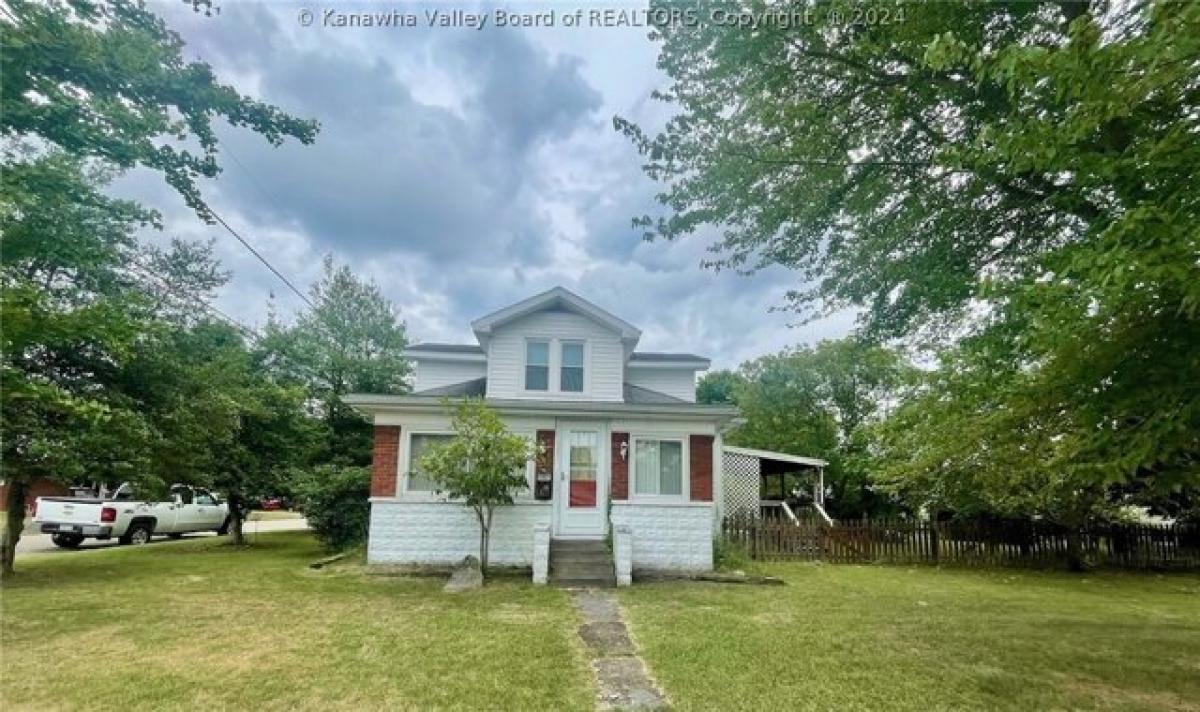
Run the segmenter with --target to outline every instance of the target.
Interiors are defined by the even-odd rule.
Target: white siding
[[[623,400],[624,347],[619,334],[584,316],[564,311],[545,311],[532,314],[498,328],[489,342],[487,397],[540,400],[581,400],[618,402]],[[564,393],[558,390],[560,354],[556,344],[552,343],[550,351],[550,391],[528,392],[524,390],[526,340],[540,338],[554,340],[585,340],[585,383],[583,393]]]
[[[481,361],[476,362],[464,361],[449,361],[418,358],[415,362],[416,366],[415,371],[414,391],[421,391],[459,383],[484,377],[486,373],[486,364]]]
[[[656,391],[690,402],[695,402],[695,370],[684,368],[649,368],[630,365],[627,371],[626,381],[633,385]]]

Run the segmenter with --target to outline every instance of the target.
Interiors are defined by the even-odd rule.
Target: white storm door
[[[601,538],[605,536],[608,488],[608,460],[605,446],[607,430],[602,423],[569,422],[560,424],[557,432],[555,500],[558,511],[556,536],[571,538]]]

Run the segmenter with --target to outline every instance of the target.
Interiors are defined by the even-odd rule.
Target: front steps
[[[604,540],[578,540],[552,539],[550,544],[549,563],[549,582],[559,587],[614,587],[616,583],[614,568],[611,555]]]

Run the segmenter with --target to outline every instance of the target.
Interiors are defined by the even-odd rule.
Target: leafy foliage
[[[309,527],[317,538],[330,550],[343,550],[365,542],[368,530],[370,507],[368,499],[370,487],[370,469],[363,467],[345,467],[333,465],[323,465],[296,476],[298,494],[303,499],[305,514]]]
[[[451,423],[455,437],[445,444],[433,445],[421,456],[418,468],[437,483],[439,492],[472,508],[480,525],[480,562],[485,571],[488,563],[488,540],[494,511],[497,506],[512,504],[515,493],[527,487],[525,466],[538,455],[537,445],[528,439],[509,432],[497,413],[478,399],[468,399],[455,404]]]
[[[403,353],[407,343],[406,329],[395,308],[382,294],[377,284],[358,279],[346,265],[336,266],[331,257],[326,257],[322,279],[310,291],[314,308],[301,314],[293,325],[285,325],[274,319],[268,324],[266,336],[260,345],[264,357],[281,379],[304,386],[314,403],[318,403],[326,425],[325,449],[318,458],[350,465],[362,465],[369,462],[371,429],[367,422],[343,403],[342,396],[352,392],[396,394],[408,391],[407,377],[412,368]]]
[[[741,365],[733,396],[746,422],[727,435],[728,443],[826,459],[829,463],[825,479],[830,492],[826,506],[837,517],[855,517],[888,512],[894,505],[871,487],[868,476],[874,465],[869,427],[883,418],[889,404],[901,398],[912,377],[912,368],[894,351],[848,339],[822,342],[814,348],[799,348],[759,358]]]
[[[1190,374],[1200,372],[1200,180],[1199,5],[1173,2],[913,3],[835,1],[804,6],[806,21],[748,31],[707,21],[723,2],[693,4],[700,22],[662,25],[660,65],[673,80],[661,96],[679,111],[655,137],[618,118],[616,124],[644,154],[648,174],[668,184],[661,198],[670,215],[638,220],[652,238],[677,239],[719,226],[712,265],[753,269],[774,263],[795,268],[804,285],[788,295],[792,306],[811,316],[847,307],[860,307],[865,337],[896,337],[946,349],[926,396],[904,409],[889,434],[887,481],[898,490],[966,509],[1085,512],[1135,493],[1146,499],[1185,498],[1200,485],[1200,388]],[[856,21],[866,6],[893,21]],[[769,15],[774,5],[750,1],[748,12]]]
[[[219,174],[217,137],[212,125],[215,117],[256,132],[277,146],[289,137],[312,144],[318,129],[317,122],[293,118],[275,107],[242,95],[230,86],[219,83],[208,64],[183,60],[183,40],[142,4],[125,0],[55,0],[37,3],[14,0],[0,19],[5,40],[0,50],[0,71],[6,79],[0,87],[0,126],[7,137],[35,138],[79,158],[94,158],[121,169],[142,166],[159,173],[205,221],[214,221],[197,185],[197,179]]]
[[[214,119],[251,129],[278,146],[287,136],[311,143],[317,124],[297,119],[217,82],[208,65],[183,61],[181,39],[140,3],[65,0],[37,3],[13,0],[0,15],[0,73],[0,132],[6,138],[0,151],[0,232],[3,236],[2,290],[3,343],[2,386],[3,467],[10,501],[0,546],[0,574],[9,576],[24,517],[23,496],[32,479],[135,481],[146,490],[189,478],[225,483],[234,497],[278,463],[264,433],[253,434],[259,418],[291,420],[294,400],[254,373],[240,336],[196,314],[195,301],[207,299],[227,277],[212,258],[210,246],[174,242],[170,248],[139,249],[135,233],[160,226],[157,212],[107,195],[102,191],[113,171],[140,166],[161,173],[203,220],[213,219],[198,190],[197,179],[218,174]],[[196,353],[209,354],[215,361],[197,362]]]
[[[735,391],[743,382],[738,373],[728,370],[720,370],[706,373],[699,379],[696,388],[696,402],[704,404],[735,404]]]

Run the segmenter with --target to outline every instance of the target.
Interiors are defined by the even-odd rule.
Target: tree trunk
[[[25,523],[25,501],[28,491],[28,484],[25,480],[13,478],[8,482],[5,518],[3,529],[0,533],[0,579],[7,579],[13,575],[14,571],[15,550]]]
[[[229,498],[229,504],[231,521],[230,524],[233,544],[240,546],[245,545],[246,541],[243,526],[244,519],[246,515],[243,500],[240,494],[231,494]]]
[[[492,517],[493,507],[487,507],[485,508],[476,508],[476,513],[480,528],[480,560],[481,572],[485,577],[488,566],[488,554],[490,534],[490,528]]]

